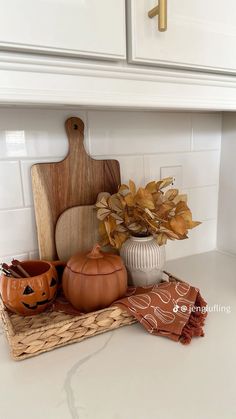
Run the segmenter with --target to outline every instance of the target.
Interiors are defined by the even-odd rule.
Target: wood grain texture
[[[65,125],[69,143],[69,151],[67,157],[60,162],[52,163],[41,163],[33,165],[31,169],[32,182],[36,220],[40,259],[53,260],[57,258],[55,242],[55,229],[58,218],[66,209],[80,205],[92,205],[96,200],[98,193],[102,191],[106,191],[110,193],[115,193],[120,183],[120,171],[119,162],[115,160],[94,160],[87,154],[84,148],[84,125],[81,119],[73,117],[66,121]]]
[[[55,238],[57,254],[60,260],[66,261],[70,259],[70,257],[78,252],[83,252],[91,250],[94,244],[99,241],[98,226],[99,222],[96,215],[96,211],[93,204],[92,206],[79,206],[68,209],[61,214],[57,222],[55,232]]]

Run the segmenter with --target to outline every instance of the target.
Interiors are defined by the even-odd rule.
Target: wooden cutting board
[[[93,245],[99,241],[98,226],[99,221],[98,221],[94,207],[94,204],[89,206],[79,206],[68,209],[61,214],[57,222],[55,232],[55,239],[58,258],[63,261],[67,261],[73,255],[78,252],[88,251],[92,249]]]
[[[52,163],[41,163],[33,165],[31,169],[32,182],[34,201],[39,248],[40,255],[40,259],[53,260],[57,259],[57,253],[55,243],[55,229],[58,218],[66,209],[80,205],[91,205],[96,202],[96,198],[99,192],[104,191],[115,193],[120,183],[120,171],[119,162],[115,160],[94,160],[87,154],[84,148],[84,125],[81,119],[73,117],[66,121],[65,125],[69,143],[69,151],[67,157],[60,162]]]

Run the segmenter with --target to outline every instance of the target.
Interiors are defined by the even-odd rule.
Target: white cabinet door
[[[42,52],[51,54],[80,56],[113,59],[117,60],[126,58],[125,19],[125,0],[0,0],[0,49],[24,51]]]
[[[133,63],[143,63],[176,67],[200,69],[229,72],[236,72],[236,0],[224,0],[220,1],[210,0],[167,0],[168,4],[167,22],[168,27],[166,32],[158,32],[157,17],[150,19],[147,12],[158,4],[158,0],[128,0],[129,24],[129,61]]]

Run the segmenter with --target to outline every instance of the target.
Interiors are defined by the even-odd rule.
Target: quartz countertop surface
[[[25,419],[29,417],[35,419],[183,419],[236,419],[235,391],[236,387],[236,258],[216,251],[167,262],[166,269],[177,276],[200,288],[202,295],[208,301],[209,313],[206,322],[204,338],[194,338],[188,347],[165,338],[153,336],[149,334],[138,324],[121,328],[26,360],[16,362],[11,360],[5,336],[1,331],[0,338],[0,378],[0,419]]]

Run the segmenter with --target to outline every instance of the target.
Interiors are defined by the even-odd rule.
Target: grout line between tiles
[[[20,173],[21,185],[21,190],[23,205],[24,208],[25,206],[25,192],[24,188],[23,175],[22,163],[20,160],[18,164],[19,164]]]
[[[187,186],[182,188],[183,190],[185,189],[189,190],[193,190],[205,188],[216,187],[218,187],[218,183],[214,183],[216,184],[211,184],[196,186]]]
[[[13,212],[25,210],[31,209],[34,207],[32,206],[26,206],[22,207],[16,207],[14,208],[10,207],[6,208],[2,208],[0,209],[0,213],[3,212]]]
[[[142,158],[143,172],[144,183],[146,184],[147,182],[146,172],[145,165],[145,159],[143,154]]]
[[[150,153],[145,153],[139,152],[141,153],[132,153],[122,154],[124,153],[111,154],[103,155],[105,154],[100,155],[94,154],[90,155],[95,159],[103,159],[112,158],[110,159],[121,157],[151,157],[155,156],[172,155],[180,155],[180,154],[184,155],[202,153],[211,153],[220,152],[220,149],[206,149],[206,150],[182,151],[166,151]]]
[[[146,153],[141,152],[139,153],[129,153],[125,154],[121,153],[111,154],[104,155],[90,154],[91,157],[97,159],[104,159],[118,157],[138,157],[136,156],[145,157],[167,155],[182,154],[203,153],[220,152],[220,148],[213,149],[201,149],[197,150],[169,151],[165,151],[150,153],[152,152]],[[44,163],[51,162],[57,162],[62,160],[65,158],[65,154],[61,156],[46,156],[40,157],[36,156],[4,157],[0,157],[0,162],[10,161],[14,162],[15,161],[33,161],[38,160],[36,161]],[[88,127],[87,136],[88,140],[88,144],[91,150],[91,144],[90,131]]]
[[[190,148],[192,153],[194,150],[194,146],[193,131],[193,115],[191,115],[191,143]]]
[[[0,157],[0,162],[6,162],[13,161],[11,162],[24,161],[33,161],[37,160],[40,164],[41,161],[42,163],[46,162],[46,163],[50,161],[55,162],[62,160],[65,158],[65,155],[61,156],[46,156],[42,157],[36,156],[23,156],[15,157],[17,156],[9,157]]]
[[[218,181],[218,185],[217,204],[217,224],[216,243],[216,247],[218,246],[219,236],[219,206],[221,190],[220,178],[221,172],[222,166],[221,168],[222,163],[221,158],[222,147],[223,131],[223,115],[221,112],[220,129],[220,160],[219,164]]]
[[[12,252],[11,254],[4,255],[6,254],[3,255],[0,255],[0,258],[11,258],[21,255],[26,255],[28,259],[29,257],[29,251],[21,251],[23,252],[18,252],[18,253],[16,252],[13,256]]]

